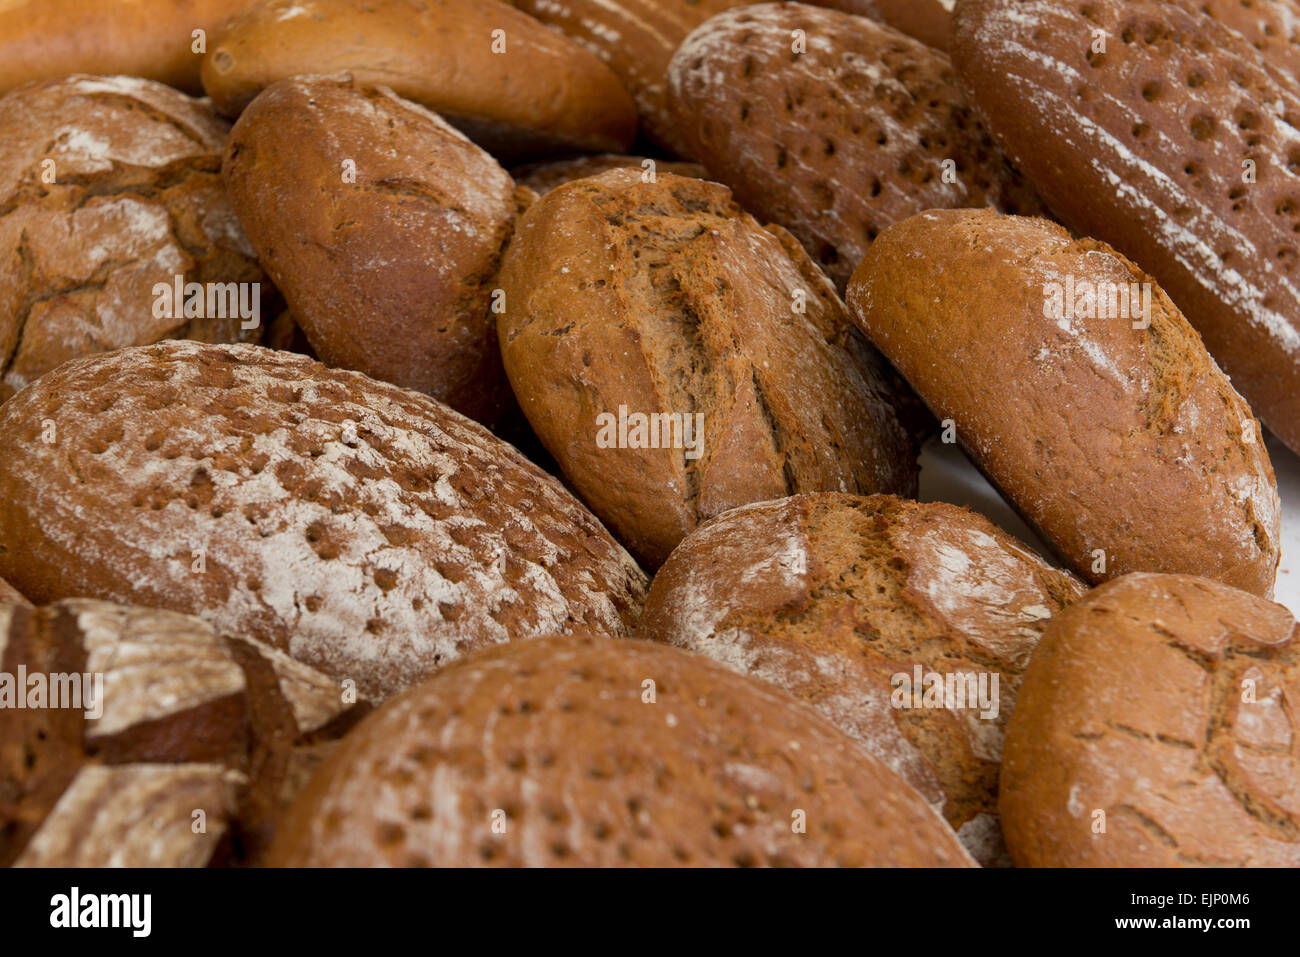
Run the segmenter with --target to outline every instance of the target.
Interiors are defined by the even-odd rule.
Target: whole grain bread
[[[623,150],[634,140],[637,122],[634,104],[613,73],[595,55],[514,8],[494,0],[267,0],[230,24],[203,62],[202,83],[220,112],[236,116],[266,85],[295,75],[350,73],[362,84],[384,86],[441,114],[495,155],[517,158],[566,150]]]
[[[430,398],[289,354],[253,347],[169,342],[70,362],[0,407],[0,573],[40,604],[77,594],[198,614],[223,632],[257,639],[354,687],[359,698],[374,699],[403,688],[473,647],[586,626],[626,632],[639,610],[646,583],[642,572],[593,517],[555,481],[480,427]]]
[[[1074,576],[1051,567],[978,514],[940,503],[919,504],[887,496],[812,494],[737,508],[699,527],[681,543],[655,577],[635,636],[698,652],[779,687],[806,701],[905,779],[942,812],[976,860],[985,865],[1006,863],[995,807],[1004,725],[1014,706],[1019,678],[1047,621],[1086,590]],[[951,698],[924,703],[922,683],[951,675],[973,682]]]
[[[695,524],[732,507],[804,491],[914,492],[916,477],[915,449],[899,421],[873,351],[853,328],[833,288],[786,232],[760,227],[719,184],[661,173],[652,184],[627,168],[570,183],[547,194],[525,213],[501,267],[500,281],[507,305],[497,320],[506,370],[524,413],[582,498],[647,566],[657,566]],[[634,434],[635,416],[677,416]],[[615,419],[627,423],[627,437],[615,433]]]
[[[711,178],[703,165],[695,163],[657,159],[641,156],[608,153],[574,157],[529,164],[514,168],[511,173],[516,183],[529,188],[540,196],[565,183],[595,175],[614,169],[630,168],[638,171],[646,178],[664,173],[706,179]]]
[[[350,734],[318,770],[279,829],[269,863],[285,866],[966,866],[972,863],[946,825],[909,786],[817,714],[771,686],[742,677],[706,658],[656,644],[586,635],[524,642],[471,656],[380,708]]]
[[[219,634],[199,619],[186,615],[86,599],[70,599],[37,609],[0,604],[0,789],[0,865],[84,867],[127,866],[203,866],[215,858],[245,862],[261,854],[273,829],[294,745],[343,720],[348,707],[336,682],[276,651]]]
[[[216,341],[258,341],[276,306],[274,291],[261,270],[233,212],[220,177],[221,155],[228,127],[206,104],[152,81],[121,77],[75,76],[23,86],[0,98],[0,401],[60,363],[81,355],[174,337]],[[232,283],[258,303],[259,325],[239,316],[226,297],[212,297],[212,289]],[[185,315],[190,294],[160,300],[156,287],[162,283],[170,293],[178,282],[201,284],[203,309]]]
[[[865,18],[795,3],[767,3],[730,10],[702,24],[685,40],[672,59],[668,73],[669,105],[694,158],[735,191],[738,201],[756,216],[788,228],[842,289],[876,234],[892,223],[929,208],[998,205],[1012,212],[1041,213],[1036,197],[1007,166],[959,90],[947,56],[887,26]]]
[[[1004,149],[1040,189],[1056,214],[1076,232],[1106,241],[1154,276],[1202,335],[1207,346],[1260,417],[1287,445],[1300,450],[1300,248],[1300,147],[1294,130],[1300,123],[1300,87],[1294,77],[1272,66],[1249,42],[1207,16],[1156,0],[1099,0],[1082,5],[1064,0],[969,0],[958,9],[952,55],[962,79]],[[1094,30],[1109,38],[1105,53],[1094,53]]]
[[[223,171],[233,205],[252,244],[323,362],[432,395],[463,413],[492,426],[509,403],[489,301],[501,253],[516,216],[515,183],[494,159],[433,113],[382,88],[360,88],[350,79],[298,77],[270,84],[243,112],[230,134]]]
[[[947,51],[951,35],[954,0],[809,0],[812,4],[880,21],[939,50]]]
[[[1173,303],[1147,275],[1102,242],[1073,239],[1063,228],[1043,220],[1000,216],[991,210],[929,211],[882,233],[853,277],[848,298],[853,317],[941,420],[951,420],[958,441],[999,488],[1080,573],[1094,583],[1132,571],[1162,571],[1206,575],[1260,595],[1271,595],[1279,557],[1279,503],[1273,470],[1256,420]],[[1121,311],[1120,291],[1130,298],[1129,315],[1110,316]],[[1149,309],[1139,306],[1134,284],[1149,295]],[[1084,289],[1094,288],[1094,308],[1088,309]]]
[[[1208,580],[1185,576],[1134,574],[1101,586],[1052,621],[1029,663],[1006,737],[1000,803],[1007,844],[1020,866],[1149,867],[1300,866],[1300,725],[1293,704],[1300,689],[1300,661],[1295,620],[1285,608]]]

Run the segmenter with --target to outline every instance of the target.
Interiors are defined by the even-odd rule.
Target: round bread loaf
[[[861,17],[799,4],[766,3],[725,12],[697,28],[675,53],[668,72],[669,102],[691,155],[734,190],[739,203],[759,217],[787,227],[842,289],[874,237],[889,224],[930,208],[999,205],[1011,211],[1038,213],[1042,209],[982,130],[958,88],[947,56],[889,27]]]
[[[593,517],[555,481],[480,427],[429,398],[292,355],[254,347],[171,342],[70,362],[0,407],[0,572],[37,603],[78,594],[196,613],[224,632],[257,638],[341,681],[352,681],[360,697],[374,699],[410,684],[473,647],[586,625],[620,633],[634,622],[646,587],[643,574]]]
[[[637,171],[623,169],[573,182],[548,193],[523,215],[498,277],[507,301],[498,323],[506,371],[526,416],[579,494],[646,566],[657,566],[697,522],[740,505],[805,491],[914,492],[917,469],[911,439],[900,424],[873,351],[853,328],[832,286],[785,231],[760,227],[719,184],[664,174],[647,184]]]
[[[710,178],[706,168],[698,163],[681,162],[618,154],[598,154],[530,164],[512,169],[512,176],[518,184],[529,188],[540,196],[565,183],[595,175],[614,169],[632,168],[639,172],[646,179],[663,173],[705,179]]]
[[[130,78],[76,76],[22,87],[0,98],[0,351],[0,401],[64,361],[82,355],[174,337],[216,341],[257,340],[274,304],[263,274],[231,208],[219,173],[227,127],[206,104],[155,82]]]
[[[296,75],[350,73],[364,85],[381,85],[436,111],[497,156],[521,157],[564,150],[619,150],[628,148],[636,133],[636,107],[615,76],[596,56],[528,16],[496,0],[442,0],[434,5],[415,0],[268,0],[231,23],[203,62],[202,83],[220,112],[235,116],[268,84]]]
[[[1300,691],[1296,622],[1285,608],[1211,581],[1187,576],[1134,574],[1099,587],[1051,622],[1028,667],[1006,737],[1000,804],[1007,843],[1017,865],[1051,867],[1300,866],[1300,726],[1294,706]]]
[[[614,72],[635,101],[646,137],[684,156],[687,148],[669,112],[664,89],[665,71],[674,52],[691,30],[712,16],[733,7],[744,5],[750,0],[513,0],[513,5],[559,29],[600,58]]]
[[[830,866],[964,866],[972,863],[953,834],[912,789],[820,716],[771,687],[746,679],[706,659],[657,644],[586,636],[528,641],[474,655],[383,706],[353,731],[318,770],[280,827],[268,861],[278,866]]]
[[[1082,5],[1072,1],[971,0],[958,11],[953,51],[960,75],[1006,151],[1034,181],[1059,217],[1077,233],[1105,240],[1155,277],[1202,335],[1208,348],[1262,419],[1291,448],[1300,449],[1300,173],[1300,85],[1269,64],[1247,41],[1208,17],[1157,0],[1099,0]],[[1097,29],[1109,36],[1105,54],[1092,52]]]
[[[200,93],[199,71],[202,55],[231,17],[255,5],[261,0],[138,0],[108,3],[98,0],[8,0],[0,5],[0,93],[30,81],[60,78],[72,74],[124,75],[155,80],[190,93]]]
[[[952,11],[956,0],[811,0],[813,5],[830,8],[880,21],[939,50],[948,51],[952,26]]]
[[[996,815],[996,787],[1005,721],[1013,709],[1019,677],[1047,621],[1085,591],[1082,583],[1039,559],[981,516],[950,505],[909,502],[888,496],[817,494],[746,506],[726,513],[689,534],[656,575],[635,635],[705,654],[737,670],[775,684],[810,704],[898,773],[940,810],[978,862],[987,865],[1006,862]]]
[[[508,395],[489,301],[501,251],[513,228],[516,211],[514,182],[495,160],[434,114],[383,89],[362,89],[346,78],[294,78],[269,85],[242,114],[229,136],[223,172],[232,202],[249,238],[322,361],[428,394],[491,426],[507,404]]]
[[[0,865],[78,867],[202,866],[214,859],[246,861],[261,853],[273,827],[295,743],[340,721],[347,708],[336,682],[272,649],[224,636],[193,616],[85,599],[70,599],[38,609],[0,604]]]
[[[1274,474],[1257,422],[1174,304],[1147,275],[1102,242],[1073,239],[1063,228],[1043,220],[1000,216],[990,210],[929,211],[882,233],[854,275],[848,298],[853,317],[941,420],[951,420],[957,439],[988,476],[1074,568],[1094,583],[1132,571],[1162,571],[1206,575],[1260,595],[1271,595],[1279,559],[1279,503]]]

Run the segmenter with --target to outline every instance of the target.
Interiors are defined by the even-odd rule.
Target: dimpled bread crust
[[[1272,66],[1249,42],[1215,21],[1170,3],[1147,0],[970,0],[958,9],[952,55],[958,72],[1003,148],[1041,191],[1056,214],[1077,233],[1106,241],[1154,276],[1204,338],[1209,349],[1262,420],[1289,446],[1300,450],[1300,275],[1296,268],[1300,209],[1300,89],[1294,77]],[[1092,53],[1094,29],[1109,36],[1106,53]]]
[[[172,338],[230,341],[261,338],[262,328],[241,330],[241,318],[193,318],[156,316],[154,286],[183,275],[185,282],[262,282],[263,323],[269,322],[272,293],[229,203],[220,175],[221,155],[228,127],[206,104],[155,82],[131,78],[75,76],[23,87],[0,99],[0,402],[62,362],[85,354]]]
[[[1300,697],[1300,664],[1295,621],[1285,608],[1210,581],[1184,576],[1134,574],[1102,586],[1054,619],[1030,662],[1007,734],[1001,780],[1001,811],[1007,842],[1015,861],[1022,866],[1249,866],[1300,867],[1300,727],[1293,703]]]
[[[768,3],[728,11],[694,30],[674,56],[668,74],[670,104],[694,157],[734,190],[739,202],[758,217],[787,227],[842,289],[871,242],[888,225],[926,209],[994,204],[1019,213],[1042,212],[1032,192],[1011,172],[967,104],[944,54],[873,20],[805,5]],[[793,30],[805,31],[807,52],[792,53]],[[946,181],[943,163],[952,159],[955,182]]]
[[[996,819],[996,787],[1003,727],[1014,705],[1018,679],[1047,621],[1086,590],[1079,580],[1046,564],[981,516],[944,503],[919,504],[890,496],[806,495],[736,509],[698,528],[679,546],[655,578],[635,636],[696,651],[780,687],[812,705],[908,781],[943,813],[977,861],[997,864],[1004,854]],[[978,709],[940,708],[902,709],[891,706],[892,677],[903,672],[910,678],[917,663],[930,673],[998,674],[998,715],[982,719]]]
[[[874,353],[852,326],[833,288],[787,233],[761,228],[719,184],[664,174],[647,184],[636,170],[615,170],[554,189],[523,215],[499,275],[507,305],[498,322],[506,370],[528,420],[581,496],[647,566],[656,567],[697,522],[733,507],[804,491],[915,492],[915,451],[897,416]],[[687,448],[602,448],[598,415],[618,415],[621,406],[630,412],[702,415],[703,439],[698,458],[687,458]]]
[[[645,590],[645,576],[591,515],[555,481],[480,427],[431,399],[297,356],[254,347],[171,342],[70,362],[0,407],[0,573],[38,604],[77,594],[184,611],[202,616],[224,632],[260,639],[375,699],[405,686],[468,650],[488,644],[586,626],[622,633],[634,622]]]
[[[281,825],[268,862],[282,866],[969,866],[973,863],[944,823],[908,785],[810,709],[769,686],[746,679],[708,659],[654,643],[580,636],[534,640],[474,655],[386,704],[355,729],[321,767]]]
[[[1101,242],[1078,240],[1048,221],[963,210],[929,212],[901,223],[881,236],[855,274],[848,296],[854,318],[941,420],[952,419],[957,439],[985,473],[1080,573],[1094,583],[1132,571],[1167,571],[1209,576],[1261,595],[1271,595],[1279,559],[1280,508],[1274,475],[1256,420],[1171,301],[1138,268]],[[1048,288],[1068,281],[1151,284],[1150,328],[1134,330],[1131,318],[1046,318]]]

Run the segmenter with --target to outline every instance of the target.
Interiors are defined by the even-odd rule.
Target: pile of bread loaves
[[[1300,0],[826,0],[818,5],[701,0],[212,0],[120,4],[24,0],[0,6],[0,865],[1300,866],[1300,637],[1291,614],[1271,600],[1279,559],[1279,496],[1261,425],[1300,451]],[[956,442],[1051,548],[1051,562],[967,508],[917,500],[920,445]]]

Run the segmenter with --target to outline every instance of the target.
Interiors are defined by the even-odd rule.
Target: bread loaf
[[[765,230],[736,206],[725,186],[661,173],[652,184],[626,168],[567,184],[545,195],[522,218],[499,275],[507,306],[497,321],[506,370],[524,413],[580,495],[646,565],[657,566],[696,523],[733,507],[803,491],[910,492],[915,489],[915,452],[898,419],[875,356],[853,329],[831,285],[784,230]]]
[[[1173,303],[1147,275],[1102,242],[1072,239],[1064,229],[1045,221],[962,210],[928,212],[882,233],[853,277],[848,300],[854,318],[941,420],[951,420],[957,440],[1019,510],[1093,584],[1132,571],[1165,571],[1206,575],[1260,595],[1271,595],[1279,557],[1279,505],[1274,475],[1257,422]]]
[[[276,301],[232,210],[220,178],[221,154],[228,128],[206,105],[158,83],[131,78],[76,76],[26,86],[0,98],[0,349],[0,401],[64,361],[86,354],[175,337],[219,341],[259,340]]]
[[[813,711],[768,686],[742,677],[706,659],[652,643],[581,636],[533,640],[471,656],[383,706],[355,729],[320,767],[282,824],[269,861],[282,866],[969,866],[970,860],[948,828],[905,783]]]
[[[561,486],[481,428],[429,398],[289,354],[252,347],[169,342],[70,362],[0,407],[0,573],[38,603],[78,594],[194,613],[222,631],[264,641],[373,700],[406,686],[473,647],[586,625],[623,633],[638,613],[646,581],[632,560]]]
[[[1001,781],[1001,817],[1012,857],[1022,866],[1145,867],[1300,866],[1300,764],[1295,756],[1300,727],[1294,708],[1300,677],[1296,622],[1283,607],[1207,580],[1185,576],[1133,574],[1101,586],[1052,621],[1029,664],[1007,734]]]

